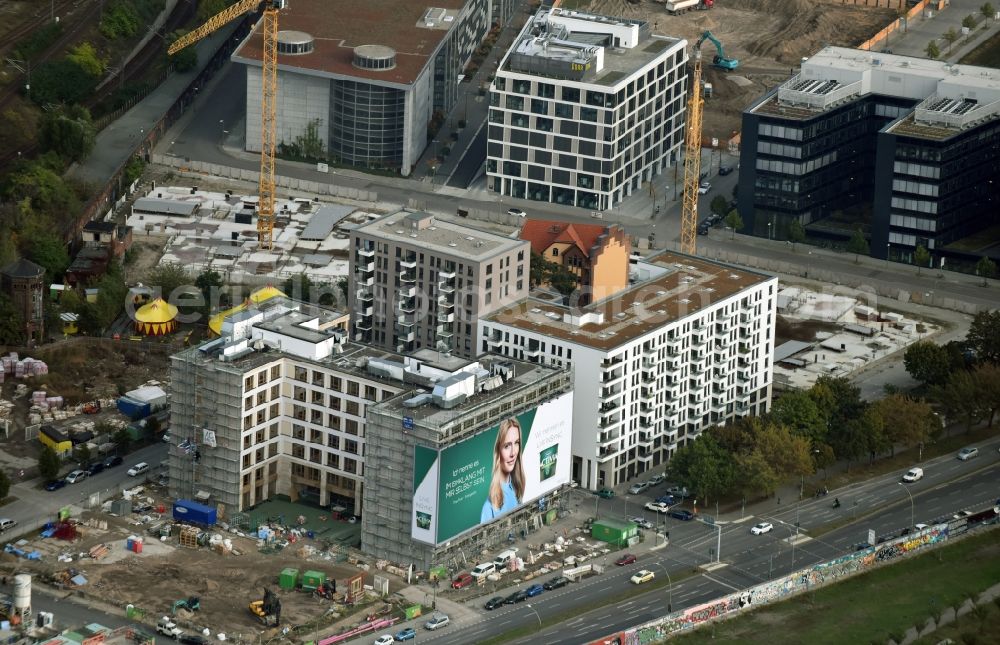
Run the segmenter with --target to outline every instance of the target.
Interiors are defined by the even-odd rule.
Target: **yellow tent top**
[[[165,301],[161,298],[157,298],[142,307],[136,311],[135,317],[138,322],[145,323],[165,323],[174,320],[178,312],[177,307]]]
[[[251,293],[247,299],[241,304],[212,316],[209,321],[209,330],[215,335],[221,335],[221,328],[224,321],[227,317],[246,309],[249,303],[257,304],[275,297],[286,297],[284,293],[270,284]]]

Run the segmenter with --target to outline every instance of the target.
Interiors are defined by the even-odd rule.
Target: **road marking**
[[[720,585],[724,586],[735,591],[742,591],[742,589],[712,577],[708,574],[704,574],[703,577],[713,581]]]

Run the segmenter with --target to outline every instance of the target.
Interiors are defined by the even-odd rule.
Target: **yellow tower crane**
[[[234,19],[263,7],[262,87],[261,98],[261,157],[259,183],[259,197],[257,231],[261,248],[268,250],[272,249],[275,206],[275,179],[277,58],[278,11],[285,7],[285,0],[241,0],[207,20],[204,24],[176,40],[167,50],[170,55],[204,38]]]
[[[703,99],[700,85],[702,69],[700,48],[703,40],[699,40],[694,47],[694,71],[691,78],[690,95],[687,108],[687,122],[685,142],[682,211],[681,218],[681,251],[692,255],[696,253],[699,185],[701,154],[702,121]]]

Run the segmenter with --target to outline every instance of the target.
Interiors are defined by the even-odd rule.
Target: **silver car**
[[[978,448],[974,447],[965,447],[960,450],[957,455],[957,458],[962,461],[965,461],[979,456]]]

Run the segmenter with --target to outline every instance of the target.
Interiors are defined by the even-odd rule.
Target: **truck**
[[[714,5],[714,0],[667,0],[664,2],[665,10],[672,15],[678,15],[693,10],[710,10]]]
[[[169,617],[163,616],[158,621],[156,627],[156,631],[176,641],[183,633]]]

